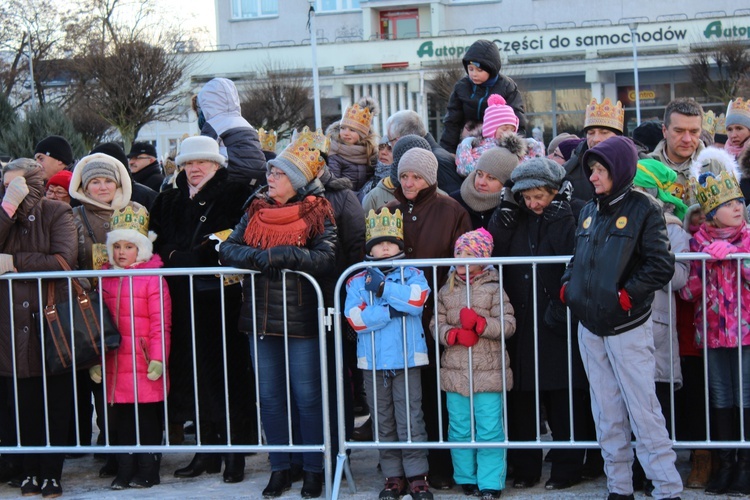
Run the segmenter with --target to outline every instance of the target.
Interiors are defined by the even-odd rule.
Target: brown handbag
[[[50,375],[55,375],[86,368],[101,363],[102,353],[120,346],[121,336],[115,325],[105,304],[101,304],[103,312],[100,323],[100,298],[98,292],[86,292],[76,277],[70,280],[74,289],[72,295],[72,303],[66,300],[55,303],[55,284],[51,280],[47,286],[47,303],[44,309],[45,326],[43,335],[46,371]],[[59,254],[54,255],[64,270],[71,271],[66,261]],[[104,341],[104,351],[102,349],[102,337]]]

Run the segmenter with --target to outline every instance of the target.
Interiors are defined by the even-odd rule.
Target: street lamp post
[[[317,59],[317,42],[316,44],[317,33],[315,27],[315,0],[309,0],[310,8],[308,14],[308,26],[310,31],[310,35],[312,54],[313,89],[313,94],[315,121],[315,126],[317,130],[322,128],[321,110],[320,107],[320,94],[319,79]]]
[[[634,75],[636,106],[636,126],[640,126],[641,122],[640,97],[639,80],[638,64],[637,55],[637,45],[636,36],[638,25],[637,21],[629,24],[633,49]]]

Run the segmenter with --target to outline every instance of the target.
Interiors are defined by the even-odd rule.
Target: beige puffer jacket
[[[500,319],[501,311],[500,293],[498,272],[496,268],[490,267],[475,277],[471,285],[471,307],[480,315],[487,319],[486,329],[472,349],[473,363],[473,388],[475,393],[486,392],[502,392],[503,388],[502,362],[501,325]],[[468,348],[457,344],[449,347],[446,340],[449,329],[461,327],[459,315],[462,308],[467,306],[466,282],[459,276],[452,274],[445,285],[439,290],[438,301],[439,342],[447,346],[441,358],[441,383],[443,390],[469,396]],[[502,291],[502,312],[504,316],[504,334],[507,339],[514,334],[516,325],[513,308],[506,293]],[[505,389],[510,390],[513,386],[513,378],[509,356],[505,351]],[[435,328],[433,317],[431,329]]]

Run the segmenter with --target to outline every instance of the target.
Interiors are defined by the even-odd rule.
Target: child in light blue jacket
[[[427,438],[421,404],[421,371],[418,367],[428,364],[427,345],[421,321],[422,311],[431,290],[422,271],[413,267],[372,267],[355,275],[347,282],[345,312],[348,321],[358,336],[357,347],[358,367],[363,370],[367,398],[371,413],[376,420],[380,442],[407,442],[407,416],[410,422],[412,442],[426,442]],[[412,498],[433,499],[427,483],[428,468],[427,451],[423,449],[380,449],[380,465],[385,476],[385,486],[378,498],[400,498],[409,490]],[[403,232],[402,217],[399,209],[393,214],[384,207],[378,215],[372,209],[366,218],[366,259],[375,263],[403,258]]]

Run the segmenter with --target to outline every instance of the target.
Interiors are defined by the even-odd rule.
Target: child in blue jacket
[[[377,424],[379,440],[383,442],[407,441],[407,416],[410,422],[412,442],[426,442],[427,438],[421,404],[421,367],[428,364],[427,346],[421,320],[423,308],[431,290],[422,271],[413,267],[372,267],[353,276],[347,283],[345,314],[352,328],[358,333],[357,350],[358,366],[363,372],[368,403]],[[428,470],[427,449],[386,449],[380,451],[380,464],[385,477],[385,486],[380,494],[379,499],[398,499],[409,491],[413,499],[433,499],[427,481]],[[400,210],[392,214],[384,207],[378,215],[371,209],[366,219],[366,239],[367,261],[380,262],[403,258],[403,225]]]

